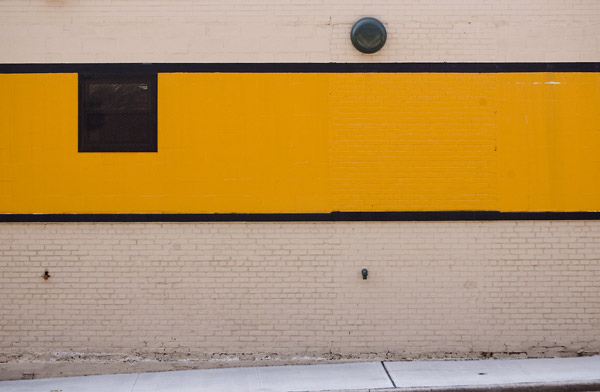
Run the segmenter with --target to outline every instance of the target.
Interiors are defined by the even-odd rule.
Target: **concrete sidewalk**
[[[0,392],[152,392],[157,391],[196,392],[213,391],[236,392],[256,391],[267,392],[306,391],[404,391],[409,390],[428,391],[473,391],[495,389],[510,391],[532,390],[547,391],[600,391],[600,356],[572,358],[460,361],[363,362],[358,363],[290,366],[253,367],[110,375],[10,381],[0,382]]]

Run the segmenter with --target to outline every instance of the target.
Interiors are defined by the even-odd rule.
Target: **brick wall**
[[[591,221],[510,221],[498,222],[209,223],[164,224],[0,224],[0,352],[5,361],[20,358],[50,358],[59,353],[117,353],[162,359],[259,356],[325,356],[352,357],[479,356],[482,352],[548,355],[599,351],[600,309],[600,222]],[[369,279],[362,281],[361,268],[369,268]],[[47,282],[41,277],[46,269],[52,275]]]
[[[218,358],[337,358],[476,357],[494,354],[542,356],[600,352],[600,221],[510,221],[502,222],[443,222],[104,224],[0,224],[0,362],[72,356],[76,360],[113,355],[145,359]],[[242,2],[238,1],[144,0],[45,1],[2,0],[0,8],[0,63],[106,62],[455,62],[600,61],[600,2],[593,0],[502,0],[494,2],[446,0],[424,2],[370,1]],[[353,23],[363,15],[381,18],[388,31],[388,42],[381,52],[371,56],[362,55],[352,48],[348,34]],[[362,281],[360,269],[369,268],[369,280]],[[46,268],[52,277],[46,282],[42,277]]]
[[[147,0],[132,2],[127,0],[61,1],[45,1],[3,0],[0,4],[0,36],[5,37],[0,43],[1,62],[295,62],[349,62],[382,61],[405,62],[453,62],[598,61],[600,53],[600,2],[593,0],[501,0],[492,2],[469,0],[445,0],[410,2],[374,1],[307,0],[300,2],[257,0],[246,2],[231,0],[209,1],[175,0]],[[383,21],[389,34],[387,45],[376,55],[366,56],[353,49],[348,35],[352,24],[362,16],[375,16]]]

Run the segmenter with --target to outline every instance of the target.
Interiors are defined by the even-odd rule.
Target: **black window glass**
[[[79,152],[157,152],[156,102],[157,100],[156,75],[142,76],[138,75],[134,76],[80,76],[80,103]]]
[[[151,91],[148,83],[134,83],[122,84],[114,83],[110,84],[102,83],[89,83],[88,88],[88,93],[87,110],[150,110],[150,95]]]

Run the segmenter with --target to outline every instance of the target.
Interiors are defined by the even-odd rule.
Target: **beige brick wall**
[[[478,356],[481,352],[550,355],[600,351],[600,221],[501,221],[493,222],[382,222],[292,223],[0,224],[0,362],[22,358],[48,358],[65,353],[116,353],[152,358],[199,358],[263,356],[290,358],[301,356],[352,357]],[[369,278],[364,282],[359,271],[369,269]],[[52,277],[46,282],[41,276],[47,268]]]
[[[0,5],[0,63],[95,62],[359,62],[377,61],[398,62],[461,62],[600,61],[600,2],[596,0],[484,0],[374,1],[308,0],[300,2],[261,0],[248,1],[220,0],[201,1],[189,0],[88,0],[84,1],[46,0],[1,0]],[[362,16],[372,16],[383,20],[389,34],[388,44],[377,54],[366,57],[352,48],[349,38],[349,32],[353,23]]]
[[[547,355],[600,352],[600,221],[511,221],[491,222],[225,223],[150,224],[0,224],[0,362],[22,359],[48,359],[81,352],[82,357],[106,354],[164,359],[199,358],[355,358],[477,356],[485,353]],[[0,63],[107,62],[457,62],[600,61],[600,2],[596,0],[502,0],[496,1],[448,0],[410,2],[388,1],[284,1],[100,0],[79,1],[1,0],[0,15]],[[363,15],[381,18],[388,30],[388,42],[380,53],[366,57],[352,48],[348,35],[352,24]],[[369,268],[369,280],[361,280],[360,269]],[[47,282],[41,276],[47,268],[52,276]]]

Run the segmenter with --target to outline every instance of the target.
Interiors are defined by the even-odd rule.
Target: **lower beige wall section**
[[[144,359],[177,360],[184,359],[234,361],[242,359],[336,359],[444,357],[477,357],[502,354],[536,356],[571,355],[600,352],[600,221],[498,221],[490,222],[346,222],[304,223],[94,223],[0,224],[0,362],[59,359],[62,355],[84,361],[87,357],[117,356]],[[368,268],[368,280],[362,280],[361,269]],[[47,269],[51,277],[46,281],[41,277]]]

